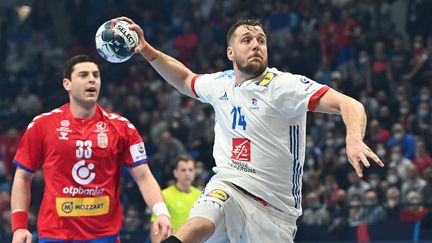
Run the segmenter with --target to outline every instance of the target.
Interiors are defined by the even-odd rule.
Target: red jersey
[[[126,118],[97,106],[95,114],[91,119],[79,119],[72,117],[68,103],[61,107],[35,117],[28,127],[18,147],[14,161],[17,166],[30,172],[35,172],[41,165],[45,179],[45,190],[37,221],[39,238],[52,238],[62,240],[84,240],[100,238],[118,234],[123,222],[123,214],[120,199],[120,187],[121,165],[131,167],[148,162],[143,141],[136,129]]]

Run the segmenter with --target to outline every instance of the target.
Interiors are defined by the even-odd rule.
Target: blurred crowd
[[[117,16],[129,16],[144,29],[146,39],[161,50],[177,58],[198,74],[230,69],[232,65],[226,57],[226,30],[236,19],[243,16],[256,17],[262,20],[268,31],[269,65],[284,71],[305,75],[355,98],[363,103],[368,113],[367,143],[381,158],[386,165],[383,170],[373,167],[366,172],[363,180],[357,177],[347,159],[344,144],[345,133],[343,122],[339,116],[310,113],[302,192],[304,214],[298,222],[303,225],[323,225],[333,232],[343,232],[347,227],[387,220],[407,222],[421,220],[428,217],[432,208],[432,84],[432,43],[431,39],[432,1],[376,0],[257,0],[250,1],[194,0],[171,0],[149,1],[130,0],[88,1],[81,0],[61,1],[33,0],[16,5],[11,1],[0,2],[0,110],[0,235],[10,233],[10,189],[15,167],[12,163],[15,150],[27,125],[35,115],[48,111],[66,102],[67,95],[62,86],[62,65],[66,58],[79,53],[86,53],[98,58],[94,45],[94,33],[103,22]],[[172,164],[178,155],[188,153],[197,161],[197,186],[202,188],[211,175],[214,115],[210,106],[184,96],[163,81],[141,57],[135,56],[124,64],[110,64],[100,59],[103,89],[99,102],[104,107],[125,116],[137,127],[145,142],[151,168],[162,188],[172,183]],[[126,170],[122,180],[126,232],[148,229],[148,211],[136,187]],[[32,188],[32,211],[31,224],[34,228],[36,215],[43,191],[43,175],[37,171]]]

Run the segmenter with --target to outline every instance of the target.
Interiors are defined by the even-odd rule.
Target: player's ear
[[[227,56],[230,61],[233,61],[235,56],[234,51],[232,47],[228,46],[227,49]]]
[[[71,89],[71,80],[66,78],[64,78],[63,81],[63,86],[66,91],[70,91]]]

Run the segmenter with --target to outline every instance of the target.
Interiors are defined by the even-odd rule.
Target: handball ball
[[[138,43],[138,34],[134,31],[129,29],[129,23],[122,21],[113,19],[106,22],[100,26],[96,33],[95,39],[97,51],[101,57],[110,62],[115,63],[119,63],[127,61],[134,53],[134,49]]]

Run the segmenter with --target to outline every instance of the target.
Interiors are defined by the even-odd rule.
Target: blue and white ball
[[[122,21],[113,19],[106,22],[99,27],[96,33],[95,39],[97,51],[101,57],[110,62],[115,63],[119,63],[127,61],[134,53],[134,49],[138,43],[138,36],[136,32],[129,29],[129,23]]]

